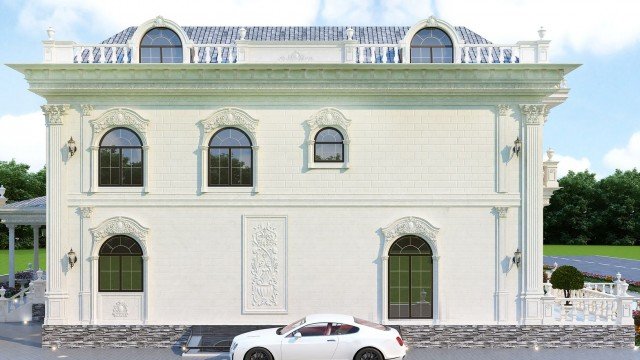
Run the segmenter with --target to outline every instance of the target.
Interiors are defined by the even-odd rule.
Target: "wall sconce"
[[[67,143],[68,149],[71,158],[74,155],[77,150],[76,144],[73,138],[71,137]]]
[[[515,264],[519,269],[521,262],[522,256],[522,252],[518,248],[514,253],[514,255],[512,259],[513,264]]]
[[[517,156],[519,157],[521,151],[522,141],[521,141],[518,136],[514,142],[514,145],[512,149],[512,153]]]
[[[75,253],[72,248],[71,249],[68,254],[67,254],[70,267],[70,268],[74,268],[73,267],[77,261],[77,257]]]

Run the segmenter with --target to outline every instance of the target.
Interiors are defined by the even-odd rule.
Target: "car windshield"
[[[298,327],[304,324],[306,319],[304,318],[302,318],[284,327],[280,332],[280,334],[285,334]]]
[[[361,319],[357,318],[354,318],[355,323],[362,325],[363,325],[374,328],[380,330],[388,330],[388,328],[386,326],[376,323]]]

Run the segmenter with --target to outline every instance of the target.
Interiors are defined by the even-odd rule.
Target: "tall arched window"
[[[432,251],[428,244],[421,237],[409,235],[400,238],[393,243],[389,250],[388,269],[388,319],[411,319],[415,318],[428,319],[433,319],[433,264]]]
[[[99,186],[143,186],[143,154],[142,143],[137,134],[130,130],[125,128],[115,128],[106,133],[101,140],[99,148]]]
[[[333,128],[324,128],[318,132],[315,138],[314,153],[314,162],[344,162],[344,139],[341,133],[337,130]]]
[[[181,40],[175,32],[167,28],[154,28],[147,32],[142,39],[140,46],[140,63],[183,63],[183,53]]]
[[[425,28],[416,33],[411,42],[411,63],[453,63],[453,45],[451,39],[443,30],[436,28]]]
[[[215,133],[209,143],[208,176],[208,186],[252,186],[253,179],[252,166],[253,157],[251,141],[243,131],[235,128],[224,128]]]
[[[127,236],[121,235],[110,237],[99,250],[99,292],[139,292],[143,291],[143,261],[142,257],[143,253],[140,245],[133,239]]]

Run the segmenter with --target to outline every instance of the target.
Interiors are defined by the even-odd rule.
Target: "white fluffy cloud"
[[[591,162],[587,157],[575,158],[571,156],[555,154],[553,157],[553,160],[558,161],[558,170],[557,172],[558,178],[564,177],[569,171],[580,172],[586,170],[590,170],[591,166]]]
[[[635,132],[630,138],[625,148],[615,148],[611,150],[605,155],[604,160],[605,165],[611,169],[629,170],[635,168],[640,169],[640,132]]]
[[[29,164],[31,167],[31,171],[38,171],[46,164],[46,131],[44,118],[41,112],[35,112],[18,116],[8,115],[0,116],[0,161],[9,161],[14,158],[17,162]]]

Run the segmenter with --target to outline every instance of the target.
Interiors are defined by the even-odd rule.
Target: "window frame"
[[[438,27],[424,27],[419,30],[414,34],[409,43],[409,53],[410,63],[431,64],[447,64],[455,62],[454,45],[453,40],[449,34],[444,30]],[[450,45],[431,45],[427,46],[423,45],[413,45],[412,43],[415,38],[418,34],[425,30],[437,30],[441,32],[446,36],[449,41]],[[441,62],[433,62],[433,49],[437,49],[451,49],[451,61]],[[420,49],[429,49],[430,62],[413,62],[413,48]]]
[[[140,38],[138,56],[139,54],[139,63],[151,64],[164,63],[184,63],[184,56],[183,49],[184,45],[178,33],[172,29],[167,27],[153,27],[145,32],[143,36]],[[180,41],[180,45],[141,45],[144,41],[146,36],[151,32],[158,29],[171,31],[176,37]],[[170,49],[180,49],[181,56],[182,58],[180,62],[163,62],[163,49]],[[143,61],[143,55],[142,53],[143,49],[160,49],[160,62],[153,62]]]
[[[206,169],[207,183],[207,187],[216,188],[239,188],[254,187],[254,145],[247,133],[238,127],[228,126],[219,129],[210,137],[207,149],[207,165]],[[231,156],[233,149],[248,149],[250,152],[250,158],[251,174],[250,178],[251,180],[249,184],[232,184],[231,180],[232,178],[232,158]],[[213,149],[227,149],[228,159],[229,159],[227,168],[228,174],[228,184],[212,184],[211,181],[210,167],[212,158],[211,151]],[[249,142],[249,146],[211,146],[211,143],[217,134],[228,129],[233,129],[243,134]]]
[[[110,129],[104,133],[100,139],[98,147],[98,157],[97,178],[98,187],[132,188],[137,188],[145,186],[145,146],[140,136],[133,130],[126,127],[119,126]],[[141,179],[140,184],[122,184],[123,174],[122,149],[140,149],[141,175]],[[102,149],[118,149],[119,159],[118,167],[120,184],[103,184],[101,175],[102,165]],[[134,134],[138,140],[140,144],[139,146],[102,146],[102,143],[107,135],[117,130],[126,130]]]
[[[145,276],[144,253],[142,245],[132,237],[125,235],[113,235],[103,242],[98,252],[98,283],[97,285],[98,293],[143,293],[145,288]],[[122,290],[122,257],[139,257],[141,262],[140,275],[140,290]],[[102,273],[102,264],[100,260],[103,257],[119,257],[119,270],[118,274],[119,280],[119,290],[103,290],[101,286],[100,277]],[[101,254],[103,249],[108,242],[119,237],[125,237],[135,242],[140,249],[140,254],[125,254],[111,255],[107,254],[103,255]]]
[[[326,126],[319,129],[316,133],[314,137],[313,156],[314,163],[341,163],[341,164],[345,162],[345,137],[343,133],[338,129],[334,127],[330,126]],[[327,145],[336,144],[341,144],[341,160],[317,160],[316,153],[317,155],[317,146],[320,144],[329,144]],[[318,142],[317,139],[321,132],[326,130],[334,130],[339,134],[342,139],[340,142]]]

